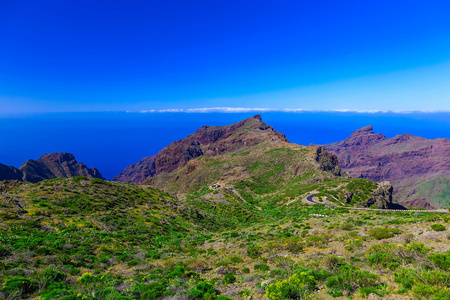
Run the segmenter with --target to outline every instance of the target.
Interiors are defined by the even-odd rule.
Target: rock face
[[[398,135],[388,139],[383,135],[374,133],[372,126],[367,126],[352,133],[350,137],[340,142],[324,145],[325,149],[337,155],[341,167],[352,177],[369,179],[373,181],[390,181],[394,186],[395,191],[394,196],[401,203],[412,205],[418,205],[429,208],[446,206],[450,203],[445,194],[448,190],[450,179],[450,139],[439,139],[431,140],[409,134]]]
[[[392,185],[387,181],[379,182],[377,188],[373,191],[371,196],[368,201],[356,204],[359,207],[365,207],[370,208],[368,207],[374,206],[381,209],[403,209],[405,208],[397,203],[398,202],[393,201],[393,193],[394,189]]]
[[[87,168],[85,164],[76,161],[74,155],[69,153],[53,153],[49,154],[45,154],[36,160],[29,160],[22,165],[19,169],[2,165],[0,165],[0,180],[19,180],[33,182],[33,183],[48,179],[59,178],[68,178],[78,176],[85,176],[89,178],[103,178],[98,170],[94,168]]]
[[[319,162],[320,166],[323,171],[328,171],[337,176],[341,176],[345,174],[344,173],[340,167],[339,165],[337,156],[330,153],[325,150],[325,147],[321,146],[317,148],[315,160]]]
[[[157,154],[143,159],[139,162],[129,166],[122,172],[113,178],[114,181],[138,183],[142,182],[145,178],[157,176],[162,173],[169,173],[185,165],[191,160],[200,156],[215,156],[236,151],[265,142],[272,143],[289,143],[285,135],[276,131],[270,126],[264,123],[260,115],[256,115],[252,117],[228,126],[204,126],[184,139],[172,143]]]

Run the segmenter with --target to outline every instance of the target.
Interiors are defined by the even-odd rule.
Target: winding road
[[[331,204],[318,202],[313,200],[313,198],[318,194],[311,194],[306,197],[306,201],[313,204],[317,204],[326,206],[332,208],[345,208],[351,210],[375,211],[390,212],[410,212],[431,213],[449,213],[449,209],[428,210],[409,210],[389,209],[383,209],[363,208],[350,207],[334,205]]]

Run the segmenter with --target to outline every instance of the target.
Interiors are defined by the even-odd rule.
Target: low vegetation
[[[304,204],[301,200],[273,205],[274,199],[269,195],[258,198],[249,191],[242,201],[240,194],[226,188],[211,189],[204,187],[189,195],[183,202],[152,188],[79,177],[71,179],[57,179],[34,184],[25,183],[2,195],[0,217],[0,299],[251,299],[320,299],[337,297],[364,298],[371,294],[401,296],[407,299],[448,299],[450,284],[450,251],[447,224],[450,219],[447,215],[419,213],[392,213],[352,211],[342,208],[334,210],[325,206]],[[332,183],[322,182],[315,186],[324,186]]]

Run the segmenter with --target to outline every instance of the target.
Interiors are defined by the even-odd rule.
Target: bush
[[[262,247],[250,245],[247,249],[247,255],[252,258],[254,259],[260,257],[263,251]]]
[[[36,283],[24,277],[14,277],[16,278],[7,277],[2,289],[0,290],[3,292],[11,298],[13,299],[17,298],[21,299],[25,298],[25,296],[38,290],[38,287]]]
[[[303,252],[303,245],[301,243],[291,242],[293,243],[289,243],[286,247],[287,248],[285,249],[294,254],[298,254]]]
[[[248,268],[243,268],[242,271],[242,273],[246,274],[250,273],[250,269]]]
[[[445,252],[447,253],[438,253],[429,255],[428,258],[429,259],[439,268],[443,270],[450,270],[450,251]]]
[[[278,281],[269,285],[266,290],[265,296],[272,300],[297,299],[306,299],[307,296],[313,293],[316,287],[316,282],[314,277],[308,272],[302,272],[298,275],[297,273],[285,280]]]
[[[353,229],[353,224],[348,222],[343,223],[340,227],[340,229],[344,230],[349,231]]]
[[[130,267],[132,267],[137,265],[141,262],[138,260],[132,260],[130,261],[126,264]]]
[[[227,273],[224,277],[224,283],[229,284],[233,283],[237,280],[236,279],[235,275],[231,273]]]
[[[396,228],[387,228],[379,227],[375,227],[370,229],[369,230],[369,235],[373,237],[378,240],[389,238],[390,238],[395,235],[401,233],[401,230]]]
[[[143,300],[152,300],[164,294],[165,288],[161,283],[157,282],[153,282],[146,285],[141,285],[140,288],[140,299]]]
[[[239,257],[241,256],[236,255],[232,255],[228,257],[229,261],[233,263],[239,263],[243,262],[243,258]]]
[[[11,253],[6,247],[2,246],[0,246],[0,258],[6,257],[10,255],[11,255]]]
[[[440,224],[436,223],[438,224],[432,224],[431,227],[434,231],[442,231],[446,230],[446,227],[444,225]]]
[[[268,265],[264,264],[257,264],[254,266],[254,270],[259,270],[263,272],[265,272],[269,270],[270,269]]]

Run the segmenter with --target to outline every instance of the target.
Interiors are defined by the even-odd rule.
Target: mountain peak
[[[68,178],[78,176],[85,176],[89,178],[102,178],[102,176],[96,168],[87,168],[85,164],[80,162],[77,162],[73,154],[64,152],[60,153],[56,153],[45,154],[36,160],[31,159],[25,162],[19,169],[23,174],[23,181],[37,182],[48,179],[57,178]]]
[[[374,134],[373,127],[372,125],[368,125],[368,126],[363,127],[355,131],[350,135],[352,136],[371,135]]]
[[[153,159],[144,159],[136,164],[129,166],[122,172],[112,179],[118,181],[139,183],[144,177],[152,177],[164,172],[169,173],[180,167],[184,166],[187,162],[200,156],[215,156],[231,152],[238,152],[242,149],[260,144],[264,142],[272,143],[276,144],[289,142],[283,133],[278,132],[272,127],[263,122],[261,115],[258,114],[251,117],[230,125],[224,126],[203,126],[184,139],[172,143],[162,150]]]
[[[259,114],[257,114],[252,117],[252,118],[262,121],[262,116]]]
[[[77,162],[74,155],[70,153],[63,152],[59,153],[55,152],[54,153],[46,154],[42,155],[37,161],[44,162],[60,162],[58,163],[73,161],[76,163],[78,163]]]

